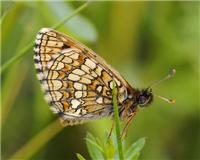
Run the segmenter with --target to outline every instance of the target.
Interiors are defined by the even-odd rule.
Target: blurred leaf
[[[86,144],[91,157],[93,160],[102,159],[104,159],[102,154],[103,152],[103,151],[102,147],[97,144],[95,139],[93,135],[89,133],[87,133],[86,140]]]
[[[69,22],[65,23],[65,31],[67,27],[67,31],[68,30],[72,33],[80,38],[85,41],[92,42],[96,41],[97,37],[97,32],[92,23],[86,18],[80,15],[77,15],[74,17]],[[68,14],[74,11],[74,10],[69,3],[66,3],[61,1],[59,2],[45,2],[51,12],[50,15],[52,14],[52,16],[57,17],[53,19],[58,19],[58,20],[63,18],[63,16]],[[49,15],[49,12],[48,13]]]
[[[54,137],[60,132],[64,129],[63,128],[60,124],[59,120],[57,119],[56,119],[38,133],[32,137],[29,141],[20,148],[19,148],[15,154],[10,157],[10,159],[19,159],[23,157],[23,159],[29,159],[42,147],[49,141]]]
[[[128,160],[137,160],[139,156],[140,151],[141,151],[144,146],[145,142],[145,138],[140,138],[140,139],[136,141],[136,142],[132,144],[126,152],[125,155],[125,159]]]
[[[138,160],[139,156],[140,156],[140,153],[138,153],[130,160]]]
[[[81,154],[77,153],[76,154],[78,159],[81,160],[86,160]]]
[[[113,159],[113,158],[115,155],[116,150],[114,144],[113,140],[111,139],[112,138],[108,139],[105,145],[104,150],[105,157],[108,159]]]
[[[1,118],[2,126],[6,120],[7,117],[9,117],[9,114],[11,110],[14,106],[18,95],[19,94],[23,84],[29,68],[30,67],[25,64],[27,63],[20,63],[22,64],[17,63],[17,64],[13,66],[10,68],[9,69],[5,77],[4,76],[4,81],[1,92],[2,100],[2,120]],[[21,69],[19,68],[24,68],[24,71],[19,74],[17,71]],[[17,80],[13,80],[13,78],[15,79]]]

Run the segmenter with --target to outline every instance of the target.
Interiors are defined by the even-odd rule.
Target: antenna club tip
[[[175,75],[176,73],[176,69],[172,69],[171,74],[171,75]]]
[[[177,103],[176,102],[176,100],[174,99],[170,99],[170,103],[173,104]]]

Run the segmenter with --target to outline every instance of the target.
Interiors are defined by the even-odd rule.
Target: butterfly
[[[117,90],[117,96],[119,116],[122,121],[130,122],[138,110],[138,106],[146,106],[152,102],[153,96],[151,88],[148,88],[140,90],[134,88],[114,69],[103,59],[93,51],[84,45],[68,36],[64,34],[49,28],[42,28],[38,33],[36,37],[34,51],[34,62],[37,73],[37,76],[40,82],[42,90],[44,91],[46,101],[48,102],[50,109],[53,113],[57,114],[64,126],[80,124],[89,121],[109,116],[113,116],[113,106],[112,97],[113,83],[115,82]]]

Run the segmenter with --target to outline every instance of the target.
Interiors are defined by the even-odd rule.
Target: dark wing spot
[[[66,49],[71,47],[65,44],[62,46],[62,49]]]

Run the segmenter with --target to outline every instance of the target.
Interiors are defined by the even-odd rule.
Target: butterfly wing
[[[81,123],[89,120],[96,119],[107,116],[113,113],[112,100],[112,92],[113,80],[115,81],[118,89],[118,100],[120,105],[128,98],[128,88],[130,87],[126,81],[100,57],[91,50],[82,44],[63,34],[52,29],[44,28],[39,31],[36,38],[34,52],[35,50],[34,60],[38,78],[40,80],[41,86],[45,94],[45,98],[49,104],[51,110],[55,113],[59,115],[64,125],[72,125]]]

